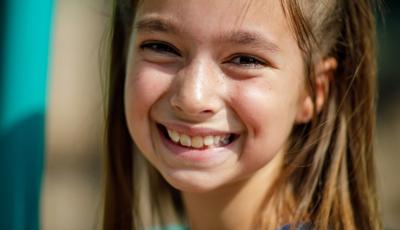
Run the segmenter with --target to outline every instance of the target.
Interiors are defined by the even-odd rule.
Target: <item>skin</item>
[[[145,0],[139,6],[130,44],[125,87],[125,108],[128,126],[131,136],[143,154],[171,185],[182,191],[185,204],[192,229],[251,229],[252,218],[279,171],[286,142],[294,124],[309,121],[313,115],[313,104],[305,88],[304,66],[300,50],[281,7],[280,1],[272,0],[237,1],[225,0],[202,1],[190,0]],[[219,133],[226,134],[234,133],[238,138],[227,146],[196,151],[187,148],[187,154],[178,154],[166,146],[160,134],[157,124],[194,135],[202,135]],[[322,64],[317,72],[317,111],[322,105],[327,91],[328,73],[336,65],[332,60]],[[192,156],[207,156],[203,160]]]

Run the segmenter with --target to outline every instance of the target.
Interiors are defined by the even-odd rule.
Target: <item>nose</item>
[[[221,76],[218,67],[207,61],[196,60],[192,62],[178,71],[173,89],[173,93],[170,99],[170,105],[176,113],[188,119],[205,119],[212,116],[222,108],[223,104],[223,82],[220,78]]]

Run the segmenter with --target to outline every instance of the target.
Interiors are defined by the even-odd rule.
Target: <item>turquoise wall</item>
[[[46,99],[50,40],[53,5],[53,0],[2,0],[0,4],[0,23],[1,27],[0,45],[1,49],[0,66],[0,204],[0,229],[19,230],[39,229],[39,212],[41,180],[43,172]]]

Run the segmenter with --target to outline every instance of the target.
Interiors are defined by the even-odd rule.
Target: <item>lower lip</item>
[[[167,138],[162,134],[160,130],[158,130],[160,136],[163,143],[170,152],[174,155],[185,161],[199,162],[218,163],[223,161],[231,154],[235,151],[232,151],[233,145],[237,140],[237,139],[225,146],[219,147],[214,147],[201,149],[189,148],[179,145]]]

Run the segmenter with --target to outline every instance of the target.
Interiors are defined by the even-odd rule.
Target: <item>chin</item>
[[[167,176],[163,175],[164,179],[173,187],[178,190],[182,192],[195,193],[206,193],[217,189],[223,186],[224,182],[212,175],[195,172],[196,173],[190,172],[176,172]]]

